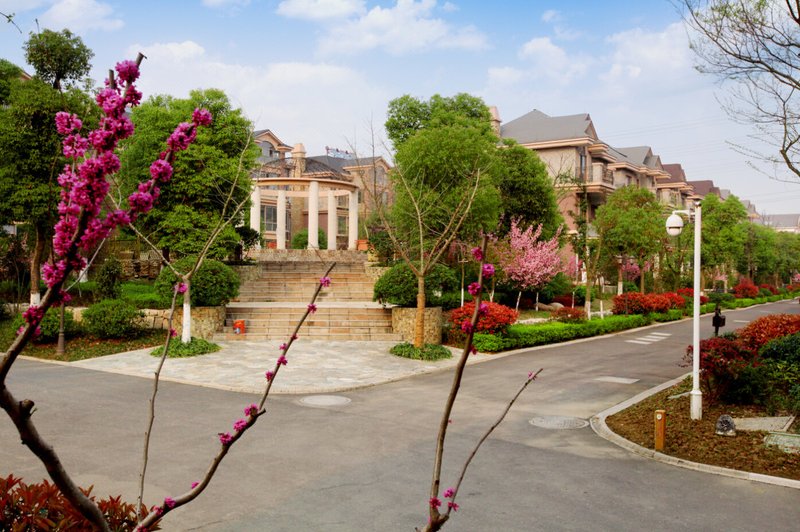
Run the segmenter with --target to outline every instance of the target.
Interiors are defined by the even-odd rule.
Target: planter
[[[369,247],[369,241],[366,239],[358,239],[356,242],[356,249],[359,251],[368,251]]]
[[[392,326],[393,332],[400,334],[402,340],[413,343],[414,341],[416,314],[417,308],[392,307]],[[424,343],[428,343],[437,345],[441,344],[442,338],[442,323],[443,315],[441,307],[427,307],[425,312]]]

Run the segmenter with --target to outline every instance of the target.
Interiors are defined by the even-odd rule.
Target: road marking
[[[649,334],[651,335],[649,336],[659,336],[668,337],[672,335],[671,333],[653,332]]]
[[[656,341],[660,341],[665,339],[665,337],[649,335],[648,336],[640,337],[637,339],[645,340]]]
[[[735,323],[749,323],[749,320],[734,320]]]
[[[648,341],[630,340],[626,340],[626,342],[631,343],[643,345],[648,345],[653,342]]]
[[[595,379],[596,381],[613,383],[624,384],[631,384],[635,383],[639,381],[639,379],[626,378],[609,376],[602,376]]]

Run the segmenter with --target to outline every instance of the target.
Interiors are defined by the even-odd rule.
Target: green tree
[[[394,202],[391,213],[379,210],[395,247],[417,278],[417,310],[415,328],[415,346],[421,347],[424,339],[425,277],[442,257],[454,239],[470,240],[481,231],[492,231],[497,225],[500,207],[500,196],[494,184],[498,169],[497,139],[492,131],[488,109],[479,98],[461,94],[451,98],[435,96],[425,103],[406,95],[391,102],[386,127],[397,151],[395,157],[396,167],[392,175]]]
[[[4,77],[8,93],[4,105],[0,106],[0,198],[0,220],[30,223],[35,231],[35,240],[30,262],[31,282],[31,303],[38,303],[39,297],[40,266],[45,255],[47,244],[51,237],[59,194],[57,176],[66,161],[61,152],[61,139],[56,130],[54,116],[59,111],[76,112],[85,117],[97,114],[87,95],[74,88],[63,91],[56,90],[62,83],[76,81],[88,70],[90,53],[85,53],[79,37],[74,37],[66,31],[57,33],[46,30],[41,34],[33,35],[26,45],[26,49],[35,49],[31,60],[37,70],[32,80],[24,81],[14,74]],[[76,60],[76,55],[88,61],[83,66]],[[46,39],[40,39],[40,35],[46,35]],[[82,49],[76,54],[74,48]]]
[[[199,253],[221,216],[231,216],[231,207],[247,200],[251,190],[251,182],[247,175],[258,154],[258,148],[251,140],[252,125],[243,115],[241,109],[233,109],[228,98],[223,91],[217,89],[193,90],[188,99],[178,99],[163,95],[151,98],[133,111],[132,118],[137,134],[123,142],[121,177],[125,196],[131,192],[134,185],[148,177],[149,165],[164,148],[164,140],[178,123],[186,120],[195,108],[203,107],[209,110],[214,117],[212,125],[199,131],[197,141],[175,162],[173,179],[162,191],[155,208],[136,222],[137,227],[169,257],[172,253],[181,256]],[[232,227],[242,221],[242,214],[240,210],[214,243],[210,251],[211,258],[221,258],[232,252],[240,238]]]
[[[778,254],[777,256],[776,273],[777,277],[776,284],[783,283],[792,283],[792,277],[800,268],[800,234],[784,232],[779,232],[776,236],[776,242],[775,246]]]
[[[603,242],[604,251],[608,255],[621,255],[634,258],[643,272],[647,261],[653,259],[659,252],[662,246],[664,230],[662,208],[653,193],[646,189],[633,186],[627,186],[617,190],[609,196],[607,202],[598,209],[594,223],[598,236]],[[644,293],[644,274],[640,278],[640,290]]]
[[[0,57],[0,105],[5,105],[7,102],[10,95],[11,87],[11,83],[15,80],[19,79],[22,72],[21,68],[7,60]]]
[[[67,86],[72,86],[87,76],[91,68],[91,60],[95,54],[83,43],[80,37],[73,34],[67,29],[57,32],[45,29],[38,33],[31,33],[29,39],[24,46],[26,61],[34,67],[37,76],[57,90],[62,89],[62,83]]]
[[[554,188],[546,167],[535,151],[524,148],[512,140],[505,140],[503,148],[498,151],[500,166],[496,173],[496,185],[501,196],[502,214],[498,233],[501,237],[509,232],[512,220],[517,220],[520,226],[542,226],[542,239],[549,239],[554,235],[564,221],[559,211]]]
[[[736,267],[738,271],[754,281],[761,282],[766,282],[773,279],[777,271],[778,260],[777,233],[774,229],[750,222],[744,226],[744,244],[736,259]]]
[[[724,201],[714,194],[709,194],[702,201],[701,254],[701,265],[706,277],[727,273],[736,264],[737,258],[741,256],[746,238],[747,216],[747,211],[740,201],[735,196],[731,195]],[[693,227],[683,229],[693,231]]]

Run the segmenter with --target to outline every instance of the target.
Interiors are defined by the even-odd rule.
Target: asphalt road
[[[604,530],[797,530],[800,522],[800,491],[681,469],[634,456],[595,435],[590,428],[552,431],[528,423],[536,415],[574,416],[585,419],[636,394],[688,371],[679,364],[691,337],[691,320],[603,338],[528,351],[468,368],[446,444],[443,487],[451,485],[474,442],[494,420],[530,370],[544,368],[539,380],[532,384],[478,454],[459,493],[460,509],[444,529],[464,531]],[[356,531],[410,530],[425,523],[436,428],[452,376],[449,372],[415,377],[399,382],[341,394],[352,401],[344,406],[317,408],[300,405],[301,396],[278,396],[271,399],[268,413],[231,451],[211,485],[195,502],[168,515],[163,530],[244,531]],[[148,380],[21,360],[10,375],[10,388],[19,396],[35,399],[39,429],[55,446],[67,468],[81,485],[94,485],[95,494],[120,494],[131,502],[135,500],[143,430],[151,384]],[[149,505],[182,492],[202,474],[217,446],[216,432],[228,430],[254,396],[162,382],[146,494]],[[19,442],[11,422],[0,418],[0,476],[12,472],[30,482],[45,477],[44,468]],[[796,301],[727,312],[729,330],[766,313],[800,312]],[[711,333],[710,316],[702,318],[702,335]],[[632,383],[608,382],[608,377],[636,380]]]

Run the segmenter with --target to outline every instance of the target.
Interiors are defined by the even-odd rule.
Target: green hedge
[[[619,315],[578,323],[549,322],[541,324],[518,324],[510,326],[507,335],[503,337],[495,335],[476,333],[473,340],[475,347],[482,352],[493,352],[557,343],[580,338],[602,335],[647,325],[652,322],[649,316],[635,315]]]
[[[57,306],[49,309],[45,314],[39,325],[40,330],[40,334],[34,338],[34,343],[44,344],[57,342],[60,325],[59,313],[61,309]],[[64,319],[65,333],[65,338],[70,338],[76,336],[82,331],[79,323],[75,321],[72,311],[65,307]],[[12,327],[14,331],[27,324],[20,313],[13,318]]]
[[[142,331],[139,322],[143,315],[140,311],[126,301],[115,299],[106,299],[87,308],[83,314],[83,319],[87,332],[91,335],[102,339],[135,337]]]
[[[218,306],[223,305],[238,295],[240,281],[238,276],[231,268],[216,260],[206,259],[191,280],[191,305],[196,306]],[[175,286],[178,280],[170,268],[164,268],[155,282],[155,290],[162,298],[170,300]],[[190,271],[196,261],[196,257],[189,256],[181,259],[174,264],[175,269],[183,273]],[[177,301],[180,305],[183,301],[183,296],[179,295]]]

